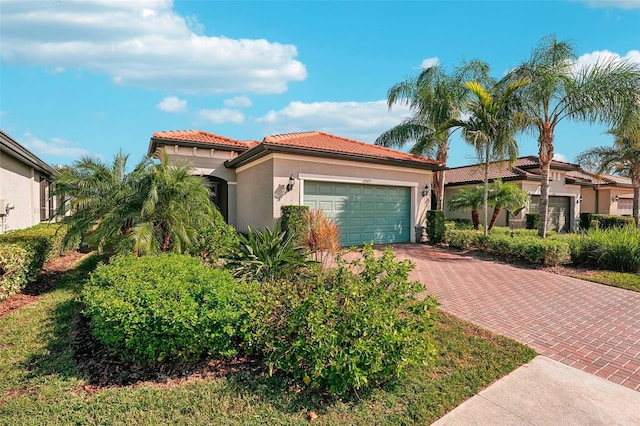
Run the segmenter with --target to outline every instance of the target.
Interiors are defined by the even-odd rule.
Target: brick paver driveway
[[[640,293],[606,286],[538,270],[521,268],[505,264],[480,260],[445,250],[417,244],[401,244],[392,246],[398,258],[409,258],[417,265],[411,276],[426,285],[427,292],[435,295],[444,310],[492,331],[509,337],[529,345],[542,355],[631,388],[640,392]]]

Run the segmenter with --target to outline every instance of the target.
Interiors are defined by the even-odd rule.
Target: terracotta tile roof
[[[567,177],[575,180],[596,185],[615,185],[632,186],[631,178],[612,175],[604,174],[599,174],[586,170],[580,170],[578,171],[572,171],[567,173]]]
[[[269,136],[265,137],[263,141],[264,144],[278,145],[299,148],[321,152],[328,152],[374,158],[403,161],[416,163],[429,164],[438,166],[442,164],[434,160],[396,150],[350,139],[316,131],[306,132],[292,133]]]
[[[170,131],[154,132],[152,139],[159,139],[175,141],[191,142],[221,146],[227,146],[237,148],[241,151],[247,150],[257,145],[259,142],[250,140],[246,141],[242,141],[198,130],[180,130],[176,131]]]
[[[540,179],[540,166],[537,156],[525,156],[517,159],[513,165],[509,166],[508,161],[499,161],[490,163],[488,176],[490,180],[498,178],[508,180],[531,179]],[[451,185],[455,185],[479,182],[484,181],[484,164],[472,165],[448,169],[445,175],[445,184]],[[579,166],[571,163],[564,162],[553,160],[551,164],[551,169],[572,170],[579,170]]]

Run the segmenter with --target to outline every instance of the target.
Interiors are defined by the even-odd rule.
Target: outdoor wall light
[[[430,189],[428,184],[427,183],[424,187],[424,189],[422,191],[422,196],[425,197],[428,195],[429,195],[429,189]]]
[[[294,188],[295,180],[293,175],[291,175],[289,179],[289,181],[286,187],[287,192],[289,192]]]
[[[618,202],[619,198],[619,196],[617,195],[613,197],[612,201],[617,202]]]
[[[581,195],[578,197],[577,197],[576,201],[578,204],[582,202],[583,198]]]

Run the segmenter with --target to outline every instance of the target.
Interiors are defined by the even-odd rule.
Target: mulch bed
[[[60,257],[51,261],[45,263],[36,281],[28,284],[22,291],[0,302],[0,318],[1,318],[22,307],[37,300],[38,296],[50,290],[57,284],[64,273],[72,267],[74,263],[86,255],[75,251],[71,251]]]

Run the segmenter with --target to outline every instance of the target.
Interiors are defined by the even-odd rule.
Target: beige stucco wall
[[[187,147],[171,145],[167,145],[159,147],[169,154],[171,162],[184,161],[190,162],[195,168],[195,174],[206,176],[214,176],[226,180],[228,184],[228,220],[231,225],[237,223],[237,194],[236,175],[235,170],[226,168],[223,163],[234,158],[239,154],[237,152],[191,147]]]
[[[364,163],[355,161],[335,160],[284,154],[270,154],[264,158],[237,169],[238,195],[237,228],[242,231],[248,226],[271,226],[280,216],[280,210],[283,205],[297,205],[302,203],[304,182],[314,180],[380,185],[402,186],[411,188],[412,220],[412,229],[417,225],[424,225],[426,212],[430,202],[429,196],[422,197],[421,192],[425,185],[432,186],[432,172],[427,170],[405,168]],[[292,174],[295,180],[294,188],[287,193],[286,187]]]
[[[274,200],[273,193],[273,158],[265,157],[254,162],[247,166],[236,169],[237,189],[236,222],[231,222],[239,231],[244,232],[249,225],[253,228],[260,227],[272,227],[274,223],[274,217],[272,213]]]
[[[40,174],[31,167],[0,151],[0,200],[4,200],[5,204],[10,203],[16,207],[4,216],[0,216],[0,232],[26,228],[36,225],[40,222],[39,184],[39,178]]]

